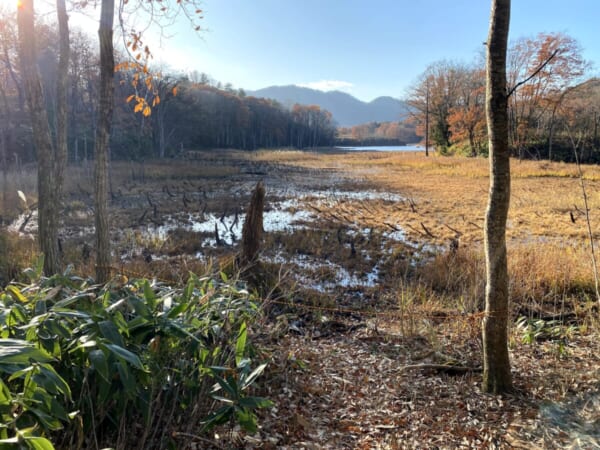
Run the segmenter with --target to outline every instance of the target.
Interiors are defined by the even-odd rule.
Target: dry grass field
[[[265,151],[257,154],[256,159],[316,169],[333,169],[343,171],[360,180],[365,180],[383,190],[397,192],[407,200],[398,208],[394,217],[401,221],[417,237],[423,233],[421,222],[441,241],[452,237],[459,231],[462,240],[469,242],[480,242],[482,238],[481,228],[483,223],[488,187],[488,160],[481,158],[447,157],[432,156],[427,159],[421,152],[367,153],[347,153],[307,154],[303,152],[277,152]],[[534,241],[540,237],[549,239],[586,238],[586,227],[582,216],[584,209],[581,189],[576,166],[572,164],[512,160],[512,198],[508,230],[508,239],[514,242]],[[591,213],[600,212],[600,169],[596,166],[584,166],[583,171],[590,198]],[[382,217],[389,217],[390,211],[382,211]],[[573,213],[575,220],[573,224],[569,213]]]
[[[455,295],[458,290],[470,291],[475,298],[482,295],[482,252],[483,228],[488,187],[488,159],[476,158],[425,156],[421,153],[340,153],[266,152],[257,154],[256,159],[316,169],[342,171],[351,179],[378,190],[396,193],[404,199],[399,202],[372,202],[368,205],[357,202],[343,204],[343,213],[366,226],[393,224],[402,228],[413,241],[437,245],[439,249],[423,276],[441,292]],[[593,291],[593,276],[590,245],[581,186],[577,168],[572,164],[512,160],[512,196],[507,232],[513,299],[517,301],[549,301],[561,303],[568,297],[586,295]],[[583,166],[582,170],[588,197],[591,223],[595,241],[600,235],[600,168],[596,166]],[[459,242],[459,260],[447,253],[454,239]]]

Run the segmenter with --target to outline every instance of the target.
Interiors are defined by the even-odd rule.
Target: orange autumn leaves
[[[157,86],[162,78],[161,72],[154,72],[149,69],[148,62],[152,57],[149,47],[142,42],[142,36],[141,32],[130,31],[130,39],[127,43],[128,51],[132,57],[132,60],[121,62],[115,66],[115,72],[129,72],[129,77],[121,80],[121,85],[129,82],[134,92],[125,99],[126,103],[134,103],[133,113],[140,113],[146,117],[150,116],[153,108],[159,105],[161,100]],[[173,96],[177,95],[177,88],[175,85],[170,92]]]
[[[133,113],[140,113],[147,117],[151,115],[152,109],[160,104],[161,100],[156,84],[163,78],[160,73],[152,73],[147,66],[135,62],[128,61],[115,65],[115,71],[129,71],[133,73],[129,82],[134,89],[134,93],[130,95],[125,99],[126,103],[134,103]],[[177,96],[177,85],[168,92],[173,96]],[[120,81],[123,84],[127,82],[125,79]]]
[[[533,143],[546,141],[560,121],[566,94],[581,82],[588,66],[581,56],[581,49],[574,39],[562,33],[543,33],[534,37],[518,39],[511,46],[508,57],[507,70],[510,117],[510,135],[511,147],[515,149],[528,148]],[[485,118],[485,71],[482,60],[470,64],[444,60],[430,65],[409,93],[409,103],[414,109],[412,120],[416,125],[418,134],[424,136],[426,111],[429,117],[430,138],[439,149],[448,149],[455,145],[467,147],[471,155],[484,153],[487,137]]]

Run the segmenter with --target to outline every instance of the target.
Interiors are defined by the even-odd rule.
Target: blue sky
[[[272,85],[300,84],[304,85],[337,87],[366,101],[381,95],[403,97],[407,88],[430,63],[443,59],[471,62],[480,51],[487,36],[490,4],[488,0],[204,0],[203,33],[195,34],[183,19],[167,31],[171,38],[153,44],[155,59],[164,61],[178,70],[207,72],[215,80],[232,83],[236,88],[256,89]],[[554,31],[566,32],[578,40],[584,49],[584,57],[594,63],[596,74],[600,65],[599,0],[512,0],[511,39]]]

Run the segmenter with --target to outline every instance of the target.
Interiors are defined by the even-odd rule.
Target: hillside
[[[401,120],[407,113],[407,106],[403,101],[387,96],[377,98],[369,102],[364,102],[346,93],[338,91],[325,92],[308,88],[292,85],[287,86],[273,86],[254,91],[246,92],[250,95],[272,99],[276,100],[286,106],[291,106],[296,103],[303,104],[315,104],[331,112],[338,126],[348,127],[369,122],[384,122]]]

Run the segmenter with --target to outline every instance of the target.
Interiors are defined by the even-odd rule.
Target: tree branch
[[[481,372],[483,368],[479,367],[471,367],[454,365],[446,364],[416,364],[414,365],[408,365],[401,367],[401,371],[418,370],[431,370],[450,374],[454,374],[474,372]]]
[[[556,49],[531,75],[530,75],[530,76],[523,80],[519,82],[511,89],[507,95],[507,99],[521,86],[527,83],[542,71],[558,53],[559,49]]]

